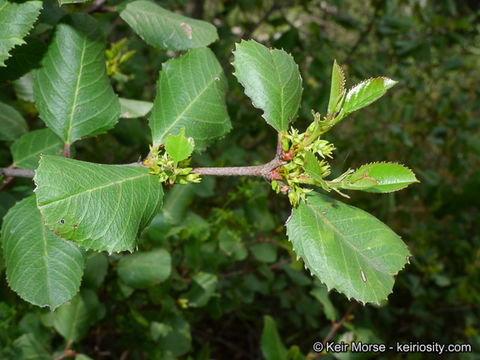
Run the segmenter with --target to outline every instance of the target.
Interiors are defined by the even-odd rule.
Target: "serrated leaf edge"
[[[70,301],[80,292],[81,284],[83,280],[83,274],[79,285],[77,290],[72,297],[67,300],[63,303],[53,307],[49,304],[37,304],[30,301],[26,299],[22,296],[11,286],[9,277],[5,271],[5,277],[8,287],[19,297],[24,301],[41,308],[49,308],[52,312],[62,305]],[[38,208],[38,205],[36,205],[38,211],[40,212],[42,220],[42,225],[50,231],[51,231],[53,235],[64,241],[68,241],[76,246],[81,250],[80,244],[68,240],[61,237],[57,235],[50,229],[46,226],[44,221],[43,216]],[[0,230],[3,229],[4,224],[8,214],[8,211],[3,218]],[[0,241],[2,249],[3,256],[5,257],[5,250],[4,246],[3,241]],[[15,206],[15,205],[26,198],[16,201],[9,210]],[[37,202],[36,196],[35,201]]]
[[[230,63],[235,70],[232,74],[242,86],[244,90],[244,94],[250,99],[253,106],[257,109],[262,110],[262,114],[261,116],[265,121],[269,125],[274,128],[277,132],[284,131],[288,130],[288,125],[295,120],[290,118],[289,119],[286,129],[278,129],[268,120],[265,112],[252,98],[248,93],[245,84],[238,78],[236,74],[235,60],[234,61]],[[301,88],[301,96],[303,93],[304,88],[303,85],[303,79],[301,76],[300,69],[294,58],[290,53],[285,51],[283,48],[279,49],[267,48],[271,54],[273,50],[284,51],[287,55],[291,57],[295,65],[298,72],[300,78]],[[237,48],[239,44],[247,43],[252,40],[246,40],[242,39],[241,43],[235,43],[235,48],[232,52],[234,59]],[[301,105],[301,100],[296,110],[295,119],[298,115],[298,111]],[[260,43],[259,44],[266,46]]]
[[[364,164],[359,167],[355,170],[355,172],[362,168],[362,167],[374,164],[387,164],[398,165],[410,171],[410,173],[414,176],[415,180],[415,181],[410,182],[405,185],[402,187],[394,190],[378,192],[378,194],[386,194],[391,193],[402,190],[406,188],[410,185],[414,183],[421,183],[421,181],[417,179],[416,175],[409,167],[402,164],[395,162],[383,161],[380,161],[376,162],[372,162]]]
[[[40,2],[40,7],[36,16],[29,30],[20,38],[20,42],[16,44],[11,48],[7,51],[7,56],[4,60],[0,62],[0,67],[6,67],[5,62],[12,56],[10,52],[17,47],[26,44],[26,41],[23,39],[30,34],[33,28],[39,17],[41,12],[43,9],[43,2],[41,1],[37,1],[35,2]],[[7,1],[7,3],[19,5],[23,5],[25,3],[11,3]]]

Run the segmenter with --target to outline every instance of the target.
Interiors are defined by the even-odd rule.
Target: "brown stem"
[[[279,132],[278,134],[277,142],[277,146],[276,153],[277,157],[281,157],[280,156],[282,152],[282,144],[281,142],[282,136]]]
[[[276,157],[266,164],[255,166],[231,167],[202,167],[193,169],[191,173],[196,173],[205,176],[258,176],[266,178],[267,180],[271,180],[270,175],[271,171],[287,163]],[[13,177],[33,178],[35,174],[34,170],[21,169],[9,168],[0,168],[0,176]],[[116,166],[132,166],[147,167],[141,162],[133,162],[135,163],[123,164],[116,164]]]
[[[357,302],[352,302],[352,303],[347,311],[339,322],[332,322],[332,328],[324,339],[322,344],[326,344],[332,337],[338,329],[342,326],[344,322],[346,322],[350,321],[350,316],[357,304]]]
[[[14,177],[12,176],[7,176],[7,177],[0,185],[0,191],[1,191],[9,185],[14,179]],[[6,169],[10,169],[14,167],[14,165],[12,164]],[[2,176],[1,167],[0,169],[0,176]]]
[[[191,171],[191,173],[198,174],[205,176],[258,176],[266,178],[268,180],[270,180],[270,175],[271,171],[286,163],[276,156],[274,159],[267,163],[262,165],[254,166],[230,167],[206,167],[196,168]]]
[[[77,354],[74,350],[70,349],[71,344],[70,340],[66,345],[63,353],[54,360],[62,360],[69,357],[76,357],[77,355]]]
[[[94,0],[92,4],[90,6],[83,10],[85,13],[104,12],[111,12],[115,11],[115,8],[113,7],[103,7],[105,4],[107,0]]]
[[[71,144],[65,143],[64,148],[64,157],[66,158],[70,158],[70,145]]]
[[[34,176],[34,171],[32,170],[23,169],[9,168],[0,168],[0,176],[12,177],[33,178]]]
[[[348,309],[342,318],[339,322],[332,322],[332,328],[322,342],[324,346],[331,339],[335,333],[345,322],[349,322],[350,320],[350,316],[357,304],[357,302],[353,301]],[[316,353],[310,353],[307,355],[307,359],[314,359],[325,356],[327,354],[324,352],[320,352]]]

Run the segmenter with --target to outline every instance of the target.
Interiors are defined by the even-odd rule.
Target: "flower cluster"
[[[301,186],[304,184],[309,184],[319,186],[328,191],[331,189],[321,179],[327,177],[330,173],[330,166],[326,159],[332,157],[332,153],[335,147],[326,140],[320,139],[320,135],[318,130],[322,124],[318,121],[314,121],[308,129],[304,133],[300,133],[297,129],[293,128],[288,132],[280,133],[282,150],[280,157],[288,163],[273,171],[271,175],[271,183],[272,189],[278,193],[281,192],[287,194],[290,202],[295,207],[302,198],[304,200],[307,192],[312,190]],[[317,167],[320,171],[319,177],[312,177],[305,169],[306,153],[309,152],[321,158]]]
[[[199,183],[201,179],[199,174],[191,174],[192,168],[189,167],[191,158],[176,163],[174,159],[165,151],[161,151],[159,146],[154,147],[150,146],[150,156],[142,163],[150,168],[150,173],[158,176],[161,183],[165,183],[172,185],[176,182],[180,184],[195,183]]]

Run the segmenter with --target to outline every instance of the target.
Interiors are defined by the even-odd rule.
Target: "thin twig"
[[[332,328],[324,339],[322,344],[326,344],[332,337],[335,333],[343,324],[344,323],[350,321],[350,316],[357,304],[357,302],[353,301],[355,302],[352,302],[349,308],[340,321],[336,322],[332,322]]]
[[[12,176],[8,176],[0,185],[0,191],[1,191],[9,185],[14,179],[14,177]],[[9,166],[8,169],[10,169],[14,167],[14,165],[13,164]],[[1,170],[0,172],[0,176],[2,176]]]
[[[71,144],[65,143],[64,148],[64,157],[66,158],[70,158],[70,145]]]
[[[331,339],[335,333],[345,322],[349,322],[350,320],[350,316],[357,304],[357,302],[353,301],[348,309],[340,321],[336,322],[332,321],[332,327],[327,335],[322,342],[324,346]],[[317,352],[315,353],[310,353],[307,355],[307,359],[314,359],[328,355],[324,352]]]
[[[66,345],[63,353],[54,360],[62,360],[69,357],[76,357],[77,355],[76,351],[71,349],[70,348],[71,344],[70,340]]]
[[[0,168],[0,176],[12,177],[33,178],[34,176],[34,172],[33,170],[23,169],[12,168],[8,167],[10,168]]]
[[[270,180],[270,175],[271,171],[285,164],[279,157],[275,157],[274,159],[267,163],[262,165],[254,166],[228,167],[202,167],[193,169],[191,173],[199,174],[205,176],[257,176],[267,178],[265,179]]]
[[[94,0],[92,4],[83,11],[87,13],[92,13],[97,11],[105,4],[106,0]]]
[[[193,169],[191,173],[196,173],[205,176],[259,176],[270,180],[271,171],[285,164],[279,157],[276,157],[268,163],[262,165],[254,166],[230,167],[202,167]],[[33,178],[35,174],[34,170],[10,168],[0,168],[0,176],[13,177]],[[130,166],[147,167],[141,162],[133,162],[135,163],[123,164],[115,164],[115,166]]]

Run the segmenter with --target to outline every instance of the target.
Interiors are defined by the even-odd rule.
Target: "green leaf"
[[[33,70],[25,75],[18,79],[13,81],[13,85],[15,92],[16,96],[20,99],[26,102],[34,103],[33,90],[33,86],[35,70]]]
[[[348,91],[343,105],[344,115],[345,116],[370,104],[377,100],[385,94],[387,90],[394,86],[398,82],[385,77],[379,77],[366,80],[358,84]]]
[[[277,258],[277,246],[274,244],[263,242],[258,244],[254,244],[250,249],[255,258],[260,262],[271,263],[275,262]]]
[[[342,69],[334,59],[334,64],[332,70],[331,84],[330,97],[328,107],[328,114],[332,113],[335,111],[344,91],[345,79],[344,73]]]
[[[178,224],[185,221],[186,215],[195,196],[194,191],[195,193],[194,187],[195,188],[197,184],[175,184],[173,188],[169,189],[165,196],[164,200],[164,204],[162,208],[163,215],[166,217],[169,224],[174,225]]]
[[[161,206],[163,195],[162,186],[156,177],[149,174],[149,169],[143,167],[131,166],[102,165],[47,155],[42,157],[39,163],[34,180],[37,185],[37,204],[43,216],[46,225],[62,237],[78,243],[83,247],[99,251],[118,252],[126,250],[132,251],[135,247],[136,237],[140,230],[144,228],[158,212]]]
[[[57,135],[47,128],[43,129],[35,130],[28,133],[19,138],[12,144],[11,149],[13,160],[13,166],[26,169],[35,169],[37,166],[40,158],[40,154],[47,155],[62,155],[64,146],[62,142]]]
[[[107,273],[108,269],[108,261],[106,256],[102,253],[98,253],[92,252],[87,256],[84,273],[82,284],[82,287],[89,287],[95,289],[99,287],[103,282]]]
[[[0,102],[0,140],[12,141],[24,134],[28,131],[26,122],[21,114],[16,110],[12,107],[6,104]]]
[[[336,322],[338,318],[338,313],[333,304],[329,298],[327,289],[325,286],[315,287],[309,293],[318,300],[323,306],[323,311],[327,319],[333,322]]]
[[[169,253],[163,249],[156,249],[146,252],[140,252],[123,256],[118,265],[117,270],[120,278],[125,284],[133,288],[141,289],[151,287],[164,281],[170,276],[171,268],[171,258]]]
[[[165,149],[167,152],[173,159],[177,163],[186,159],[190,156],[193,151],[194,147],[194,141],[192,137],[186,138],[185,135],[185,128],[182,128],[177,136],[169,134],[165,142]]]
[[[254,106],[264,111],[263,118],[278,131],[288,131],[289,122],[294,120],[300,105],[302,90],[302,81],[298,67],[292,56],[282,50],[275,49],[271,50],[254,41],[243,41],[236,45],[233,65],[235,69],[235,76],[245,89],[245,93],[251,99]]]
[[[6,66],[4,62],[9,56],[9,52],[13,47],[26,43],[23,39],[28,33],[35,22],[42,8],[42,1],[30,1],[19,4],[9,2],[4,0],[0,0],[0,24],[3,24],[0,28],[0,66]]]
[[[347,177],[341,187],[345,189],[358,190],[377,193],[385,193],[397,191],[402,189],[413,183],[418,182],[413,172],[409,169],[399,164],[391,163],[370,163],[362,166],[351,175]]]
[[[63,305],[56,310],[54,314],[54,327],[58,333],[64,337],[67,342],[75,342],[83,338],[90,326],[94,324],[100,317],[102,307],[96,296],[95,292],[89,289],[84,289],[69,302]]]
[[[218,39],[217,31],[215,27],[207,22],[186,17],[164,9],[151,1],[138,0],[129,3],[120,12],[121,18],[129,24],[139,36],[149,44],[155,47],[174,50],[184,50],[206,46]]]
[[[331,191],[330,190],[322,176],[323,174],[320,164],[317,159],[315,155],[310,151],[306,151],[305,154],[305,161],[303,167],[304,169],[307,173],[309,175],[322,186],[323,189],[327,191]]]
[[[162,323],[156,322],[155,321],[151,323],[151,331],[152,337],[158,344],[162,351],[168,354],[170,353],[174,356],[180,356],[188,352],[191,346],[190,324],[180,316],[170,315],[164,319]]]
[[[10,209],[4,219],[1,235],[7,270],[7,280],[11,288],[23,299],[35,305],[42,306],[48,306],[53,310],[70,299],[78,292],[83,272],[84,258],[81,251],[76,245],[58,238],[45,227],[40,213],[36,207],[35,198],[33,195],[17,203]]]
[[[225,227],[223,227],[218,234],[218,238],[219,248],[229,256],[232,256],[234,260],[241,260],[245,259],[248,255],[247,249],[243,243],[241,237],[237,234],[229,229]]]
[[[186,295],[188,302],[188,307],[202,307],[206,305],[213,294],[216,288],[217,282],[218,280],[216,274],[204,273],[202,272],[192,277],[192,287]]]
[[[275,321],[272,317],[267,315],[268,316],[264,316],[264,327],[261,338],[261,347],[262,353],[266,360],[281,360],[287,358],[287,350],[284,345],[277,330],[276,326]]]
[[[293,210],[291,218],[287,222],[287,234],[298,256],[302,257],[306,267],[324,283],[330,289],[334,288],[348,297],[364,303],[379,303],[386,298],[392,289],[394,281],[393,277],[405,265],[409,251],[399,236],[394,233],[391,229],[373,216],[359,209],[316,193],[309,193],[306,203],[302,201],[298,207]]]
[[[37,71],[34,83],[34,96],[37,108],[42,119],[65,143],[70,144],[82,137],[100,134],[113,127],[118,120],[120,113],[120,105],[117,97],[114,93],[106,74],[105,61],[105,39],[102,31],[97,22],[91,17],[85,14],[74,14],[66,17],[64,22],[57,25],[54,37],[42,62],[44,66]]]
[[[58,0],[59,5],[71,4],[84,3],[90,1],[88,0]]]
[[[165,143],[168,134],[177,134],[182,127],[186,127],[186,136],[194,138],[197,149],[203,149],[210,141],[225,134],[230,130],[231,126],[225,103],[225,95],[226,81],[221,66],[211,50],[207,48],[189,50],[185,55],[170,60],[163,64],[157,86],[157,94],[149,121],[154,146]]]
[[[119,98],[121,109],[121,113],[120,117],[125,118],[136,118],[145,116],[149,113],[153,106],[153,103],[145,101],[136,100],[123,98]]]
[[[24,38],[25,44],[12,50],[10,58],[5,61],[6,68],[0,68],[0,81],[16,80],[17,79],[34,69],[39,67],[42,58],[47,49],[46,43],[32,36]]]
[[[41,341],[36,337],[34,333],[26,333],[16,339],[13,343],[13,347],[18,350],[19,359],[51,360],[52,357],[45,347],[45,342]]]
[[[79,354],[77,353],[76,357],[75,355],[75,360],[95,360],[90,357],[84,354]]]

